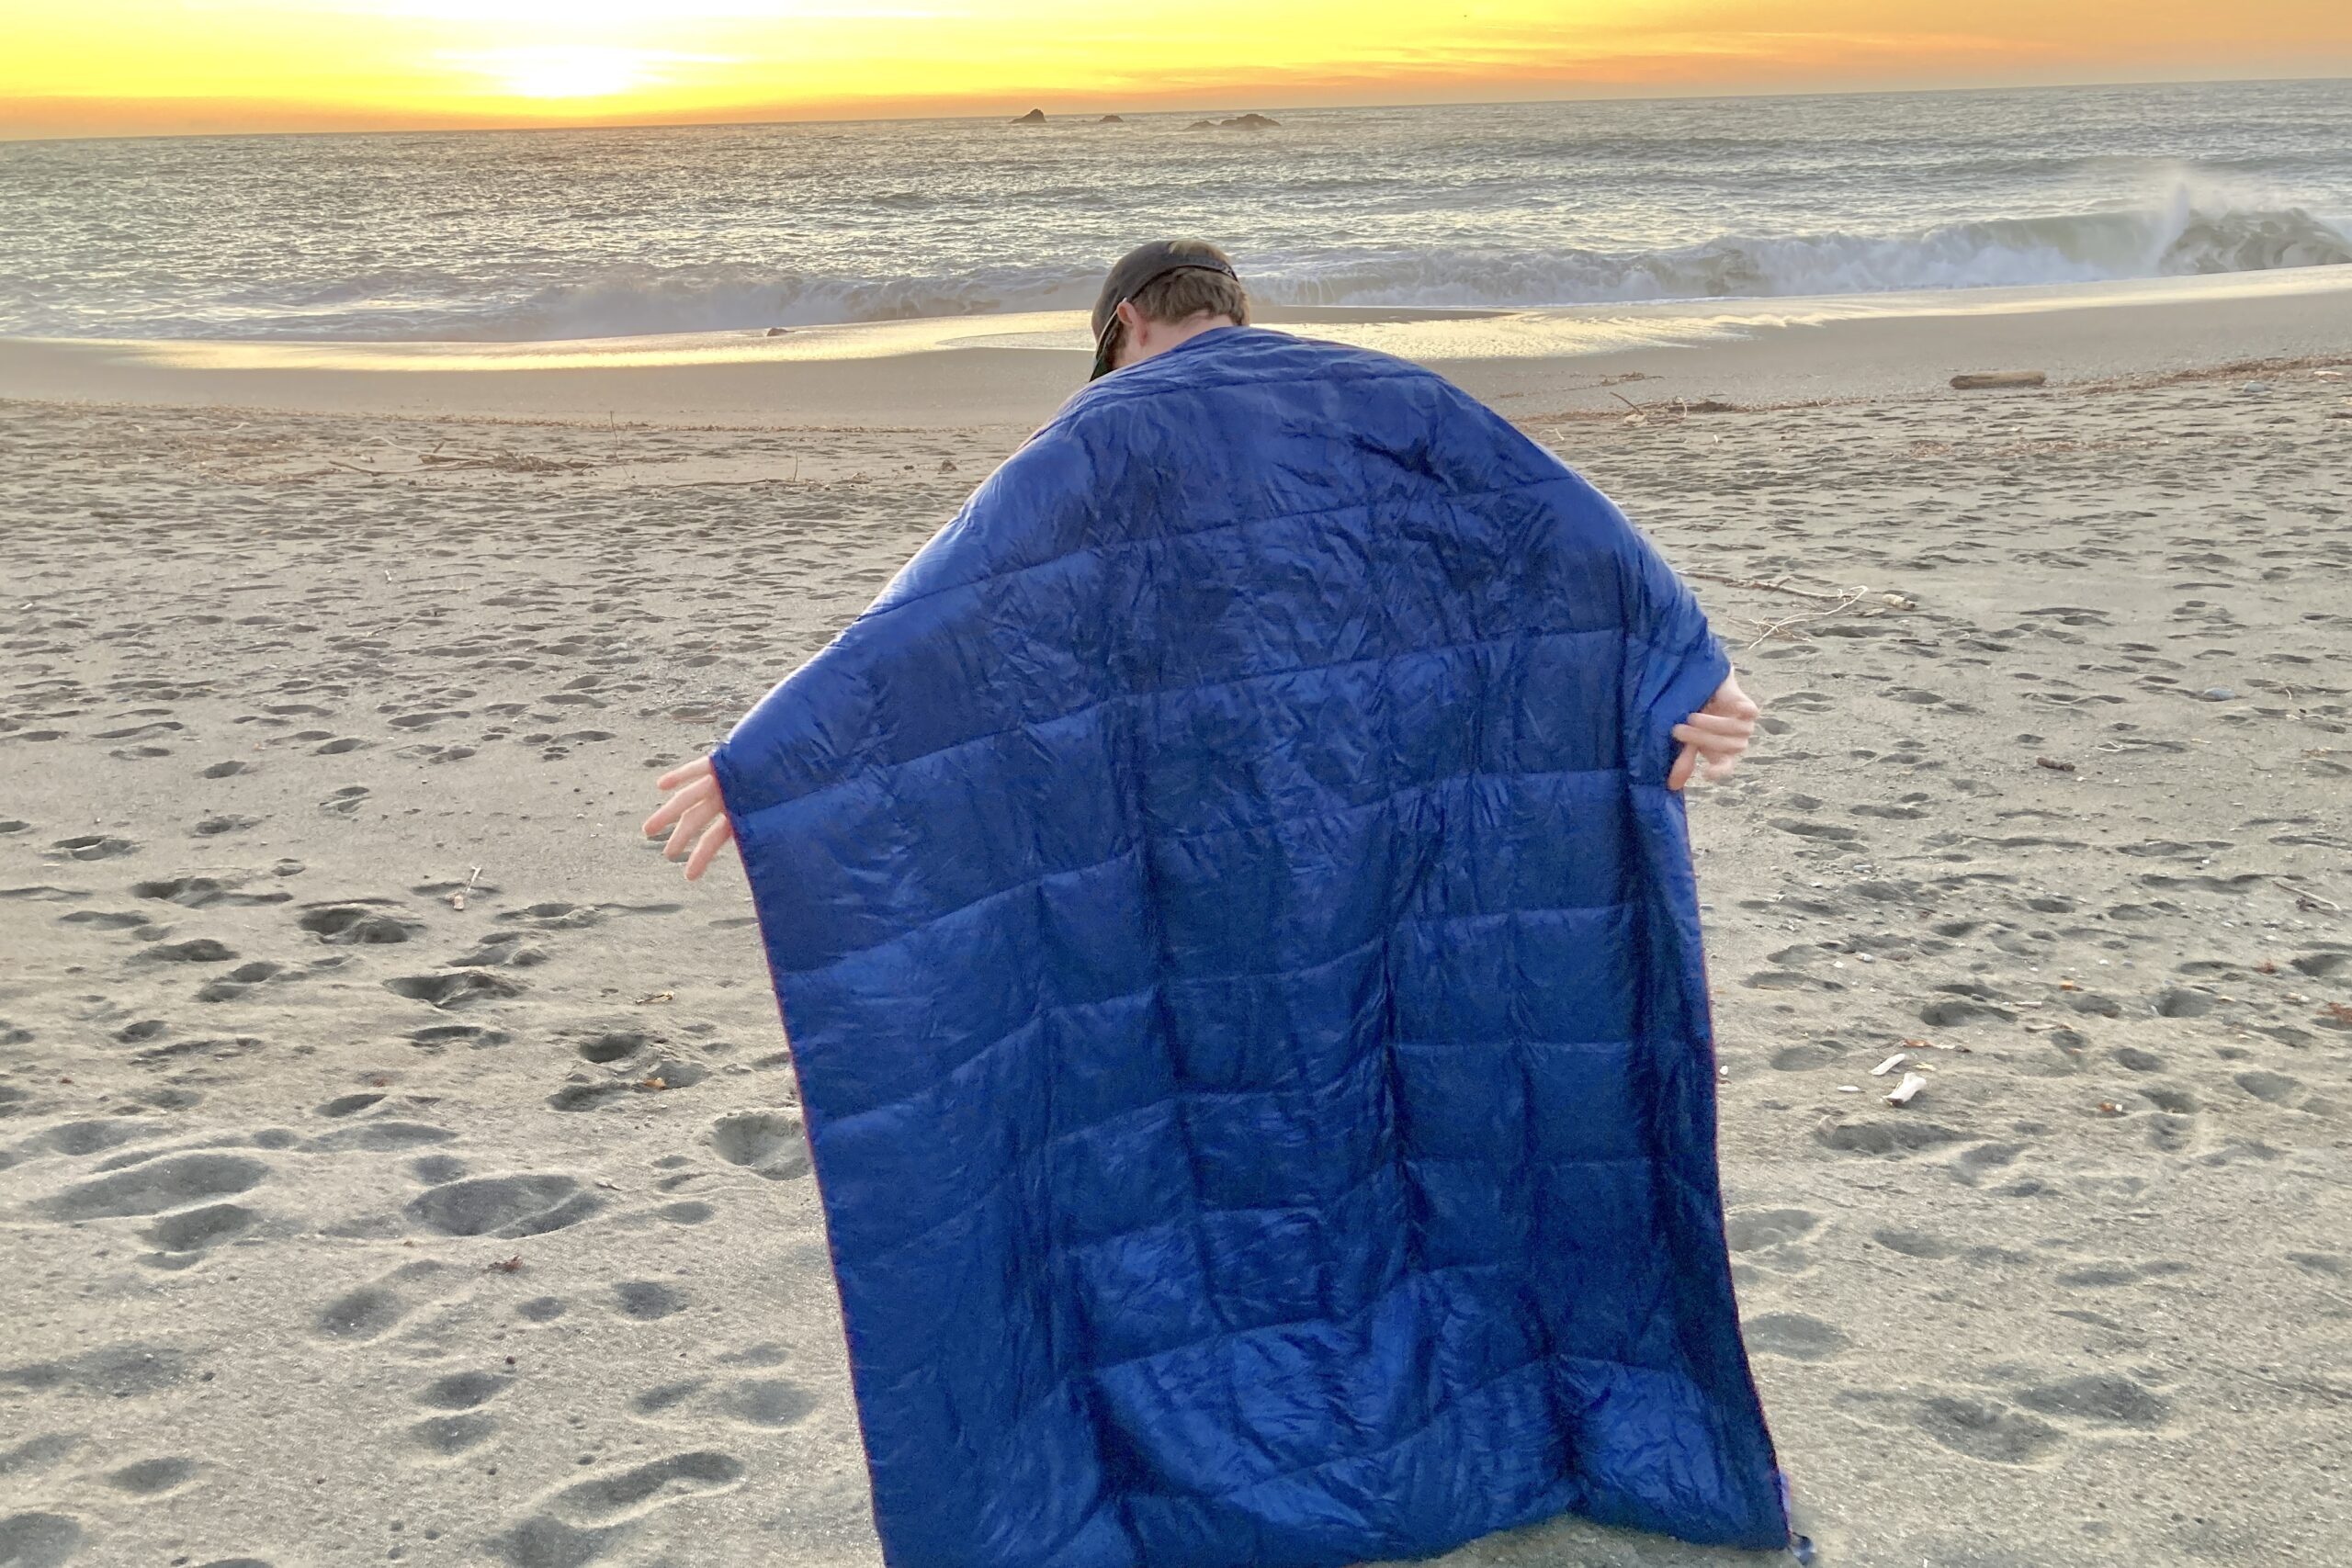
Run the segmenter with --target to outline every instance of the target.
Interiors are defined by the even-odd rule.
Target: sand
[[[786,1056],[739,871],[689,888],[636,835],[657,768],[694,754],[859,607],[1058,394],[1031,351],[1001,398],[968,398],[939,353],[822,368],[617,367],[442,376],[281,368],[228,384],[127,352],[0,344],[0,503],[10,610],[0,704],[0,1564],[876,1564],[836,1307]],[[1694,578],[1769,714],[1759,754],[1692,803],[1718,1008],[1730,1237],[1758,1379],[1808,1529],[1834,1563],[1964,1565],[2346,1562],[2352,1533],[2352,293],[1836,325],[1598,358],[1464,360],[1462,373],[1616,495]],[[1567,1521],[1464,1548],[1452,1567],[1747,1562]],[[2042,390],[1952,393],[1954,372],[2047,368]],[[1905,1108],[1882,1099],[1910,1070],[1927,1081]]]

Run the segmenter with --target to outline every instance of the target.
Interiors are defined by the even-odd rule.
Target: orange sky
[[[21,14],[0,26],[0,136],[480,125],[667,122],[1060,110],[1234,107],[1635,94],[1657,95],[2352,73],[2352,0],[1173,0],[1123,6],[1085,0],[0,0]]]

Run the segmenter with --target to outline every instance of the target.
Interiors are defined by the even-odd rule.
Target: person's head
[[[1136,248],[1112,267],[1091,315],[1097,352],[1091,378],[1136,364],[1211,328],[1249,324],[1249,298],[1229,260],[1219,249],[1202,241],[1160,241]]]

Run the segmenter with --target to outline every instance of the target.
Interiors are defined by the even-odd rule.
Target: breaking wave
[[[1373,258],[1301,269],[1260,292],[1287,304],[1373,306],[1535,306],[1739,298],[1776,298],[1905,290],[2079,283],[2352,264],[2352,237],[2301,210],[2207,211],[2185,205],[2165,211],[1974,221],[1887,237],[1838,232],[1767,238],[1727,236],[1684,247],[1631,253],[1572,250],[1547,254],[1461,253]]]
[[[1254,295],[1272,304],[1333,307],[1513,308],[2081,283],[2352,264],[2352,236],[2302,209],[2211,210],[2182,198],[2161,209],[1974,221],[1889,236],[1838,232],[1766,237],[1724,236],[1691,245],[1646,251],[1452,249],[1241,258]],[[347,302],[334,325],[358,335],[533,341],[1086,308],[1100,276],[1101,259],[1092,258],[956,276],[853,278],[765,275],[726,265],[611,271],[589,282],[546,288],[500,305],[371,312]],[[301,329],[313,333],[331,324],[308,310]]]
[[[2162,207],[2075,215],[1966,221],[1891,235],[1835,231],[1770,236],[1726,235],[1683,246],[1645,250],[1481,247],[1285,251],[1237,248],[1254,295],[1267,304],[1334,307],[1510,308],[1814,296],[1996,286],[2055,285],[2352,264],[2352,236],[2301,209],[2233,205],[2183,186]],[[106,328],[120,335],[389,341],[537,342],[1080,309],[1091,305],[1104,257],[1067,254],[955,276],[828,276],[723,263],[662,265],[607,263],[576,280],[535,279],[485,255],[457,274],[429,268],[389,269],[303,287],[255,278],[209,299],[182,293],[146,308],[117,299]],[[0,331],[71,335],[92,328],[71,310],[42,310],[37,293]]]

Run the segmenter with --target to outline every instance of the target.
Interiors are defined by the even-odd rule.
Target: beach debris
[[[1916,600],[1898,592],[1889,592],[1880,595],[1882,602],[1889,607],[1901,610],[1914,609],[1917,607]]]
[[[2331,913],[2343,913],[2342,906],[2295,886],[2290,877],[2272,875],[2269,880],[2297,897],[2298,908],[2305,909],[2322,909]]]
[[[639,1080],[636,1087],[641,1089],[651,1091],[659,1091],[665,1090],[670,1087],[665,1079],[658,1075]]]
[[[2102,1100],[2097,1103],[2096,1110],[2099,1115],[2110,1117],[2119,1117],[2125,1113],[2122,1106],[2114,1101]]]
[[[1906,1073],[1895,1089],[1888,1092],[1883,1098],[1887,1104],[1899,1107],[1906,1106],[1929,1083],[1927,1077],[1916,1073]]]
[[[951,457],[950,458],[943,458],[938,470],[942,474],[953,473],[956,471],[956,465]]]
[[[790,329],[780,326],[772,326],[766,330],[763,335],[769,338],[789,335]]]
[[[486,1271],[494,1271],[511,1274],[521,1270],[524,1261],[520,1254],[515,1254],[504,1259],[493,1261],[487,1266]]]
[[[1920,1038],[1906,1038],[1900,1040],[1903,1046],[1915,1051],[1933,1050],[1957,1054],[1971,1054],[1972,1048],[1963,1044],[1945,1044]]]
[[[448,901],[453,910],[463,912],[466,908],[467,896],[476,885],[482,868],[479,865],[474,865],[464,887],[453,891],[448,896]]]
[[[2267,957],[2255,965],[2256,972],[2265,975],[2277,975],[2279,971],[2279,967],[2274,959]]]
[[[2341,1002],[2332,1002],[2325,1005],[2323,1010],[2328,1018],[2340,1024],[2352,1026],[2352,1007]]]
[[[1648,412],[1639,405],[1611,390],[1609,395],[1624,404],[1630,412],[1623,418],[1622,423],[1628,425],[1640,425],[1648,423]]]
[[[2345,374],[2340,371],[2329,369],[2319,369],[2312,373],[2314,378],[2333,381],[2345,379]]]
[[[1839,1085],[1837,1092],[1847,1093],[1860,1093],[1860,1086],[1850,1085]]]
[[[1962,390],[2009,388],[2038,388],[2046,385],[2047,372],[2034,370],[1967,373],[1953,376],[1950,384],[1952,389]]]
[[[2035,760],[2037,766],[2054,772],[2070,773],[2076,771],[2076,766],[2074,762],[2044,756],[2038,756]]]
[[[2242,393],[2251,395],[2266,395],[2272,390],[2272,384],[2267,381],[2256,380],[2245,383],[2241,389]]]
[[[1883,1077],[1895,1068],[1904,1065],[1908,1059],[1907,1053],[1897,1052],[1885,1059],[1871,1070],[1871,1077]]]
[[[633,1005],[644,1005],[668,1003],[674,1000],[674,992],[664,990],[645,995],[638,998]]]
[[[2213,702],[2221,702],[2233,700],[2237,694],[2233,688],[2215,686],[2204,689],[2199,693],[2199,700]]]

